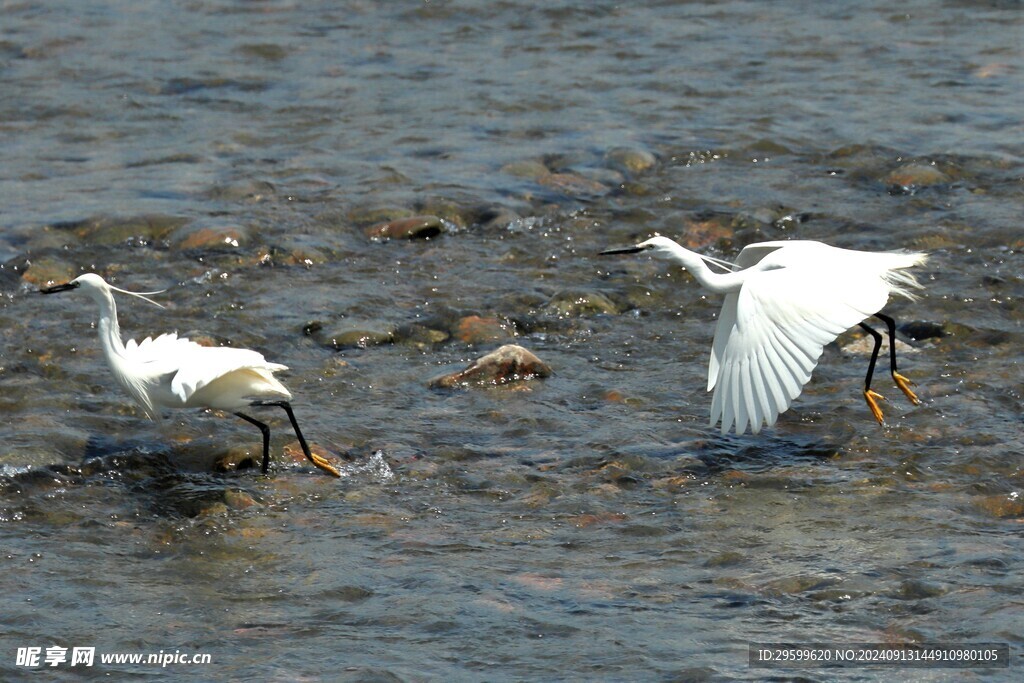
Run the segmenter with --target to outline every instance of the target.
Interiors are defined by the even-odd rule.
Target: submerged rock
[[[214,224],[202,222],[183,226],[173,231],[167,240],[172,248],[183,250],[232,250],[247,244],[249,240],[249,234],[247,229],[241,226],[232,224]]]
[[[909,321],[898,326],[899,331],[914,341],[918,341],[945,337],[950,334],[942,323],[938,323],[930,321]]]
[[[1017,519],[1024,518],[1024,499],[1017,490],[1008,494],[999,494],[978,496],[975,500],[976,506],[985,513],[993,517],[1001,519]]]
[[[919,163],[910,163],[895,169],[886,176],[885,183],[891,194],[911,194],[918,189],[947,183],[951,180],[949,176],[935,166]]]
[[[80,274],[72,264],[60,259],[49,257],[44,257],[37,259],[32,259],[27,262],[27,269],[23,270],[21,277],[24,281],[38,287],[43,287],[67,282]]]
[[[572,173],[550,173],[537,179],[539,184],[564,195],[575,197],[601,196],[606,194],[611,190],[608,186],[600,182]]]
[[[223,185],[216,185],[208,189],[205,194],[209,199],[217,201],[236,202],[242,201],[256,203],[274,197],[277,189],[270,182],[259,180],[243,180]]]
[[[656,164],[656,157],[648,150],[624,147],[610,149],[606,155],[606,160],[610,167],[620,171],[632,174],[640,173],[648,170]]]
[[[444,230],[443,222],[439,217],[431,215],[421,215],[375,224],[366,230],[367,236],[375,240],[406,239],[428,239],[440,235]]]
[[[508,163],[501,167],[500,171],[506,174],[521,178],[536,180],[552,172],[542,161],[527,160]]]
[[[552,373],[551,368],[530,351],[520,346],[510,344],[502,347],[476,360],[463,370],[434,378],[429,383],[430,388],[443,388],[492,385],[497,386],[512,382],[549,377]]]
[[[548,312],[561,317],[574,317],[597,314],[617,314],[621,312],[621,308],[605,295],[597,292],[563,290],[555,294],[545,307]]]
[[[399,326],[396,330],[394,336],[395,342],[412,345],[422,348],[426,348],[436,344],[440,344],[450,339],[450,335],[448,331],[442,329],[438,329],[425,324],[412,323]]]
[[[485,318],[475,315],[463,317],[458,321],[453,331],[454,336],[464,343],[469,344],[480,344],[506,340],[515,336],[509,324],[493,317]]]
[[[174,230],[187,223],[189,219],[183,217],[157,214],[145,214],[140,216],[122,217],[99,216],[71,223],[59,224],[52,226],[59,229],[69,229],[85,243],[100,245],[109,245],[135,241],[150,242],[162,239]]]

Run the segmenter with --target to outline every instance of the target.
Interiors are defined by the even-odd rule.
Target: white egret
[[[47,294],[79,289],[89,294],[100,306],[99,335],[104,354],[116,381],[141,407],[149,418],[159,421],[161,408],[185,408],[198,407],[229,411],[259,428],[263,437],[262,473],[268,472],[270,432],[268,425],[239,411],[245,407],[276,406],[285,410],[304,454],[315,466],[335,476],[341,476],[339,471],[323,458],[312,453],[301,432],[289,401],[291,394],[273,373],[287,369],[284,365],[267,362],[261,353],[251,350],[226,347],[205,347],[172,333],[146,339],[139,343],[132,340],[122,343],[113,291],[141,298],[163,308],[147,296],[161,292],[137,293],[114,287],[95,274],[87,273],[67,283],[43,289],[40,293]]]
[[[772,426],[779,415],[787,410],[809,379],[825,346],[846,330],[858,324],[875,339],[862,393],[874,417],[883,425],[883,414],[877,402],[884,398],[870,387],[883,336],[863,322],[873,315],[884,322],[889,334],[890,372],[897,386],[915,406],[920,403],[908,379],[896,371],[895,320],[879,312],[893,293],[914,300],[913,289],[922,287],[906,269],[924,264],[928,255],[917,252],[870,252],[838,248],[811,240],[777,241],[749,244],[739,254],[735,264],[695,253],[660,235],[631,247],[606,250],[602,254],[649,252],[652,256],[682,265],[707,290],[725,295],[712,344],[707,390],[714,390],[709,423],[712,427],[720,420],[723,435],[735,424],[737,434],[745,433],[748,424],[755,435],[765,425]],[[714,272],[710,264],[729,272]]]

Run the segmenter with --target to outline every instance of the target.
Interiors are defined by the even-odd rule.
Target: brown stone
[[[552,374],[551,368],[530,351],[518,345],[506,345],[476,360],[463,370],[437,377],[430,381],[429,386],[433,388],[444,388],[474,386],[496,386],[514,382],[547,377]]]
[[[472,315],[460,319],[456,325],[455,336],[461,341],[468,344],[480,344],[506,340],[514,336],[510,330],[508,324],[503,322],[496,318],[484,318],[476,315]]]
[[[383,241],[393,239],[428,239],[440,235],[443,230],[443,222],[439,217],[430,215],[421,215],[375,224],[366,230],[366,235],[372,239]]]

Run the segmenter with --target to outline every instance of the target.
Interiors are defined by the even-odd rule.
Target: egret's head
[[[603,255],[635,253],[646,252],[655,257],[666,259],[673,259],[681,247],[672,240],[663,236],[657,235],[631,247],[612,249],[600,252]]]
[[[151,292],[133,292],[110,285],[98,275],[93,273],[87,273],[79,276],[67,283],[41,289],[40,294],[51,294],[80,288],[91,295],[95,300],[102,300],[110,297],[110,292],[114,291],[140,298],[159,307],[164,307],[157,302],[149,299],[147,295],[158,294],[167,290],[162,290]]]

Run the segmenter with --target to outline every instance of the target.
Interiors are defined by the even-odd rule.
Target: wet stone
[[[381,241],[393,239],[429,239],[440,235],[444,229],[443,221],[439,217],[430,215],[421,215],[380,223],[372,226],[365,231],[367,236],[372,239]]]
[[[548,303],[546,307],[547,312],[563,317],[575,317],[598,314],[617,314],[621,312],[621,308],[605,295],[597,292],[575,291],[566,290],[556,293]]]
[[[975,505],[986,514],[999,519],[1017,519],[1024,518],[1024,497],[1015,491],[1008,494],[1003,494],[979,496],[975,501]]]
[[[911,163],[902,166],[892,171],[885,177],[884,181],[891,194],[911,194],[917,190],[923,188],[949,183],[951,179],[948,175],[933,165],[918,163]]]
[[[526,161],[511,162],[501,167],[501,172],[513,176],[533,180],[537,180],[551,173],[550,169],[541,161],[524,160]]]
[[[656,164],[656,157],[649,151],[642,149],[623,147],[611,149],[606,155],[606,161],[610,167],[619,171],[631,174],[641,173],[650,169]]]
[[[37,287],[44,287],[68,282],[79,274],[74,266],[60,259],[49,257],[44,257],[37,259],[30,259],[28,267],[21,275],[23,280]]]
[[[389,344],[394,341],[394,334],[390,331],[353,328],[341,328],[330,330],[318,335],[313,335],[323,344],[337,350],[357,348],[363,349],[374,346]]]
[[[277,44],[267,43],[256,43],[254,44],[244,44],[235,49],[236,52],[244,57],[254,57],[274,62],[283,60],[288,56],[289,50],[282,46]]]
[[[898,329],[900,333],[915,341],[919,341],[945,337],[948,333],[943,324],[926,321],[910,321],[899,325]]]
[[[490,229],[507,229],[518,221],[522,220],[521,216],[510,209],[503,207],[493,207],[482,210],[476,218],[474,222],[481,228],[485,230]]]
[[[935,597],[940,597],[948,592],[943,586],[929,582],[913,579],[909,579],[902,582],[896,592],[892,593],[892,597],[903,600],[917,600]]]
[[[433,328],[427,325],[417,324],[405,324],[396,329],[394,336],[394,342],[399,343],[408,344],[421,347],[425,347],[442,343],[450,339],[450,335],[447,331]]]
[[[704,566],[712,568],[721,567],[729,567],[744,564],[747,560],[747,555],[737,551],[727,551],[716,554],[705,561]]]
[[[801,593],[810,590],[822,589],[839,583],[839,579],[834,577],[825,577],[810,575],[795,575],[774,580],[765,585],[765,591],[772,595],[780,595]]]
[[[327,263],[332,259],[328,254],[318,248],[286,241],[285,243],[265,248],[259,249],[254,259],[253,265],[281,265],[310,267]]]
[[[275,188],[270,182],[255,180],[243,180],[232,184],[215,186],[209,189],[206,194],[210,200],[237,202],[242,201],[249,202],[259,202],[274,196],[276,192]]]
[[[475,315],[463,317],[458,321],[453,331],[454,336],[463,343],[475,345],[507,340],[515,336],[509,324],[494,317],[485,318]]]
[[[434,378],[429,383],[430,388],[444,388],[492,385],[496,386],[514,382],[547,377],[552,374],[551,368],[530,351],[518,345],[505,345],[473,362],[463,370]]]
[[[601,196],[611,191],[608,186],[600,182],[572,173],[550,173],[537,179],[540,185],[565,195],[575,197]]]
[[[69,227],[76,236],[91,244],[105,245],[118,244],[135,241],[151,242],[160,240],[176,229],[187,223],[188,219],[183,217],[162,215],[142,215],[131,217],[115,217],[101,216],[74,223],[58,225],[53,227]]]
[[[172,248],[183,250],[233,250],[246,245],[249,241],[249,234],[247,229],[241,226],[230,224],[217,225],[204,222],[186,225],[177,229],[169,236],[168,241]]]
[[[224,502],[229,509],[238,510],[245,509],[259,504],[250,494],[243,491],[229,489],[224,492]]]
[[[212,467],[212,471],[224,473],[239,470],[256,468],[261,466],[262,453],[258,454],[251,448],[243,446],[237,446],[231,448],[217,456],[214,461]]]
[[[354,208],[347,213],[347,221],[358,226],[368,226],[376,224],[390,222],[411,217],[415,214],[408,208],[392,206],[363,206]]]
[[[418,213],[425,216],[441,218],[442,224],[446,222],[457,228],[464,228],[469,222],[467,215],[469,212],[455,201],[442,198],[432,198],[423,202],[418,208]]]

